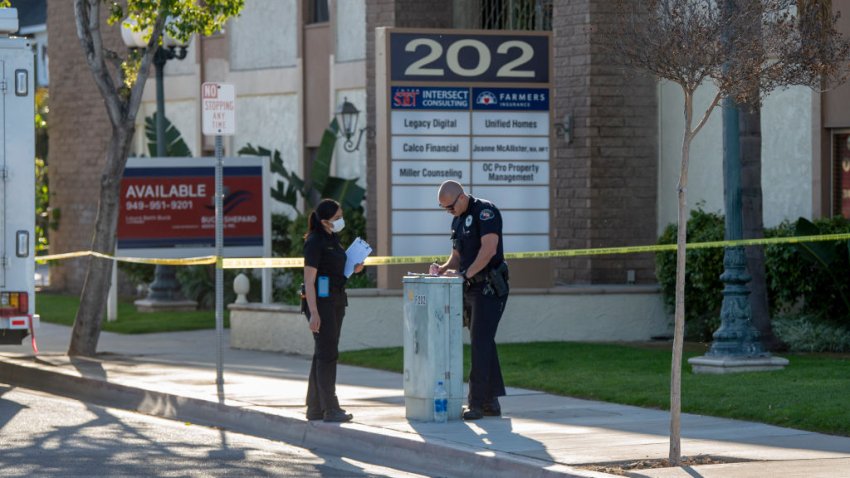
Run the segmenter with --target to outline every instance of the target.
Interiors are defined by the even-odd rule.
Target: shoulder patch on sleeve
[[[479,218],[481,221],[485,221],[493,219],[495,217],[495,213],[490,209],[482,209],[479,214]]]

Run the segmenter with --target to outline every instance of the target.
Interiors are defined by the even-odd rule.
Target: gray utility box
[[[404,291],[404,390],[406,413],[408,420],[434,421],[434,396],[437,382],[442,380],[448,395],[448,420],[455,420],[461,417],[463,394],[462,366],[463,360],[462,329],[462,279],[458,277],[444,277],[411,275],[403,277]]]

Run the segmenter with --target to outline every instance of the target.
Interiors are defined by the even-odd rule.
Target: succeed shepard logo
[[[476,104],[483,105],[493,105],[497,104],[497,100],[495,95],[489,91],[482,91],[476,98]]]

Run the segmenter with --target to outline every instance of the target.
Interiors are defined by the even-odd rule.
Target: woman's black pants
[[[340,408],[335,389],[340,331],[345,313],[347,300],[344,290],[331,290],[331,296],[326,298],[317,298],[317,307],[321,322],[319,332],[313,334],[315,344],[308,384],[306,403],[309,413],[317,413],[336,410]]]

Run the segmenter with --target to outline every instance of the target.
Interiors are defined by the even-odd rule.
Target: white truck
[[[30,40],[10,37],[18,28],[17,9],[0,8],[0,237],[2,241],[0,245],[0,344],[20,344],[27,335],[34,335],[39,319],[35,312],[34,285],[35,167],[34,89],[33,72],[34,58]]]

